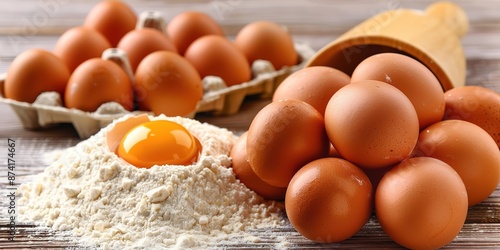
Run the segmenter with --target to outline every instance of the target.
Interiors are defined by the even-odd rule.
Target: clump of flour
[[[177,117],[159,117],[150,119],[167,119],[181,124],[200,140],[203,147],[202,153],[197,163],[189,166],[155,166],[149,169],[137,168],[126,163],[107,148],[106,141],[106,133],[117,123],[128,118],[124,117],[106,127],[95,135],[75,146],[51,155],[56,158],[48,167],[31,182],[22,185],[18,190],[21,194],[20,207],[21,220],[32,221],[60,230],[70,230],[86,242],[90,242],[104,249],[158,248],[181,248],[215,246],[217,241],[239,234],[244,241],[246,232],[258,228],[270,228],[282,225],[281,205],[273,202],[267,202],[239,182],[230,168],[231,161],[228,156],[236,137],[230,131],[189,119]]]

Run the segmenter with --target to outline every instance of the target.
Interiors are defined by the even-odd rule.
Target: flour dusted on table
[[[203,148],[200,158],[197,163],[189,166],[155,166],[149,169],[137,168],[126,163],[110,150],[106,144],[106,132],[119,122],[128,118],[124,117],[106,127],[90,138],[72,147],[54,154],[55,160],[40,174],[32,182],[24,184],[19,188],[22,197],[19,201],[21,205],[19,210],[21,220],[32,221],[60,230],[71,230],[85,242],[90,242],[105,249],[130,248],[171,248],[202,247],[212,245],[221,240],[226,240],[235,236],[243,240],[248,230],[259,228],[269,228],[282,225],[283,217],[280,213],[281,205],[273,202],[267,202],[239,182],[230,168],[231,161],[228,156],[236,137],[230,131],[189,119],[177,117],[159,117],[150,119],[167,119],[181,124],[201,141]]]

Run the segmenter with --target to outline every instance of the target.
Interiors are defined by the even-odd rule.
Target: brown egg
[[[293,176],[300,168],[310,161],[327,156],[329,152],[330,145],[325,130],[323,116],[310,105],[302,101],[290,99],[273,102],[267,105],[259,111],[253,120],[248,131],[247,144],[247,148],[248,160],[254,171],[260,178],[271,185],[279,187],[286,187]]]
[[[467,204],[467,194],[466,189],[458,174],[448,164],[433,158],[419,157],[405,160],[385,174],[377,187],[375,197],[375,211],[380,224],[389,237],[399,244],[410,249],[437,249],[451,242],[459,233],[465,221],[468,209]]]
[[[138,104],[141,110],[153,111],[156,115],[163,114],[170,116],[185,116],[192,113],[195,109],[203,94],[203,90],[201,78],[195,68],[185,59],[176,53],[169,51],[158,51],[152,53],[145,57],[139,65],[135,74],[135,85],[134,87]]]
[[[370,57],[362,61],[355,69],[351,77],[351,82],[366,80],[376,80],[388,83],[402,91],[411,101],[417,113],[419,120],[419,127],[422,129],[436,122],[442,120],[445,106],[442,88],[438,80],[428,68],[418,61],[410,57],[395,53],[381,53]]]
[[[464,183],[467,188],[469,207],[479,203],[488,197],[493,193],[500,182],[500,152],[496,144],[489,134],[478,126],[469,122],[458,120],[448,120],[433,124],[420,133],[414,156],[426,156],[438,159],[446,163],[458,172]]]
[[[63,96],[64,92],[70,73],[66,65],[61,59],[50,52],[39,49],[29,49],[18,55],[11,63],[7,72],[7,77],[4,84],[4,91],[5,97],[11,99],[23,102],[33,103],[39,94],[49,91],[54,91]]]
[[[84,27],[75,27],[68,30],[62,34],[56,43],[53,51],[55,55],[59,56],[67,65],[70,71],[73,72],[80,64],[89,59],[94,58],[98,58],[102,56],[103,51],[111,47],[110,44],[104,36],[95,30]]]
[[[248,159],[246,146],[247,132],[244,132],[240,137],[233,147],[230,153],[230,157],[232,158],[232,167],[235,174],[238,179],[250,189],[254,191],[266,199],[271,200],[282,200],[285,198],[286,188],[280,187],[276,187],[268,184],[258,177],[253,170],[250,165]]]
[[[371,168],[381,168],[396,164],[409,156],[415,146],[419,133],[418,118],[413,106],[406,96],[396,88],[384,82],[367,80],[348,84],[336,92],[328,103],[325,113],[325,124],[328,135],[333,145],[342,157],[362,167]]]
[[[471,122],[486,130],[495,141],[498,147],[500,148],[500,95],[492,90],[478,86],[465,86],[452,89],[445,93],[445,98],[446,108],[444,116],[444,120],[457,119]]]
[[[168,24],[167,29],[167,33],[170,38],[178,50],[179,54],[184,55],[186,50],[192,42],[201,37],[207,35],[215,35],[224,36],[224,32],[217,22],[211,17],[205,13],[194,11],[186,11],[174,17]]]
[[[126,34],[120,41],[117,46],[117,48],[124,50],[126,53],[133,71],[134,73],[142,59],[151,53],[157,51],[161,51],[163,50],[168,51],[177,52],[177,50],[169,38],[163,33],[155,29],[151,28],[144,28],[140,29],[133,30]]]
[[[251,72],[250,67],[243,53],[236,48],[227,38],[217,35],[206,35],[196,40],[189,46],[184,55],[187,60],[197,69],[202,78],[206,76],[217,76],[223,79],[228,87],[248,81],[251,79]]]
[[[64,98],[66,107],[91,112],[95,111],[103,104],[107,102],[116,102],[120,104],[127,110],[131,111],[133,108],[133,96],[132,85],[128,76],[123,69],[114,62],[98,58],[94,58],[86,61],[79,66],[72,74],[67,85]]]
[[[84,26],[96,30],[106,37],[112,47],[116,47],[121,38],[127,33],[135,28],[137,21],[137,17],[132,8],[122,1],[114,0],[106,0],[100,2],[93,7],[87,15],[84,22]]]
[[[284,99],[296,99],[304,101],[308,103],[318,110],[323,115],[330,99],[336,91],[350,82],[350,77],[344,73],[334,68],[322,66],[314,66],[301,69],[293,73],[284,80],[277,88],[273,96],[273,101]]]
[[[355,165],[345,160],[336,158],[323,158],[311,162],[302,167],[293,177],[286,192],[285,205],[287,216],[294,227],[301,235],[313,241],[327,243],[343,241],[357,233],[367,222],[372,212],[372,186],[367,176]]]
[[[250,64],[259,59],[267,60],[273,64],[274,68],[278,70],[285,66],[290,66],[298,64],[298,56],[294,46],[293,40],[286,28],[270,21],[257,21],[246,25],[239,31],[235,39],[234,43],[246,56]]]

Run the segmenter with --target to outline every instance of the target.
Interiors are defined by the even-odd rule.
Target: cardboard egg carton
[[[102,128],[118,118],[128,114],[152,113],[145,111],[127,111],[119,104],[115,102],[104,103],[94,112],[87,112],[75,109],[69,109],[63,106],[62,98],[57,92],[47,92],[40,94],[33,104],[5,98],[3,92],[5,79],[9,76],[3,74],[0,78],[0,102],[8,104],[18,116],[23,126],[27,129],[42,129],[62,123],[71,123],[75,128],[81,138],[87,138],[94,134]],[[199,112],[211,112],[217,115],[230,115],[238,112],[246,96],[257,95],[263,98],[270,98],[280,83],[290,74],[304,67],[305,63],[313,56],[314,52],[307,44],[294,44],[301,61],[296,65],[275,70],[270,62],[263,60],[257,60],[252,65],[253,80],[232,86],[227,87],[222,79],[216,76],[208,76],[203,79],[204,95],[197,105],[195,111],[186,116],[192,118]],[[124,52],[117,49],[111,48],[103,53],[103,58],[114,61],[124,68],[132,78],[131,72]]]

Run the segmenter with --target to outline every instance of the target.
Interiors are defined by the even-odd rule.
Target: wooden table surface
[[[434,1],[388,0],[329,1],[323,0],[278,1],[270,0],[243,1],[239,0],[192,0],[188,1],[174,0],[129,0],[127,2],[139,13],[146,10],[159,10],[167,21],[180,12],[187,10],[198,10],[206,12],[215,18],[222,26],[228,36],[233,37],[242,26],[252,21],[263,19],[274,21],[287,26],[297,42],[307,43],[316,51],[360,22],[380,12],[396,8],[412,8],[423,9]],[[74,128],[67,124],[40,131],[25,130],[16,116],[9,106],[0,103],[0,249],[39,248],[62,248],[74,246],[69,240],[59,240],[50,237],[58,232],[45,231],[40,232],[32,225],[18,223],[16,242],[8,242],[6,238],[8,233],[7,201],[7,144],[8,138],[16,140],[16,184],[28,181],[32,175],[41,172],[46,165],[43,160],[43,154],[49,151],[74,145],[80,141]],[[16,55],[29,48],[39,48],[52,49],[59,35],[68,28],[82,24],[85,15],[97,1],[71,0],[26,0],[20,1],[0,0],[0,73],[5,72]],[[462,40],[467,60],[467,85],[480,85],[500,92],[500,0],[490,0],[476,1],[454,1],[463,7],[469,16],[470,30]],[[470,209],[466,222],[460,234],[445,248],[455,248],[500,249],[500,190],[498,190],[482,203]],[[306,240],[294,231],[291,227],[277,230],[274,236],[261,234],[262,242],[254,245],[243,245],[227,246],[227,248],[270,248],[276,241],[276,235],[283,235],[287,237],[294,247],[317,248],[399,248],[383,232],[373,217],[360,233],[348,240],[339,244],[322,245]],[[238,133],[246,130],[254,116],[270,100],[248,99],[244,103],[239,113],[231,116],[216,116],[208,114],[197,115],[196,119],[233,130]]]

